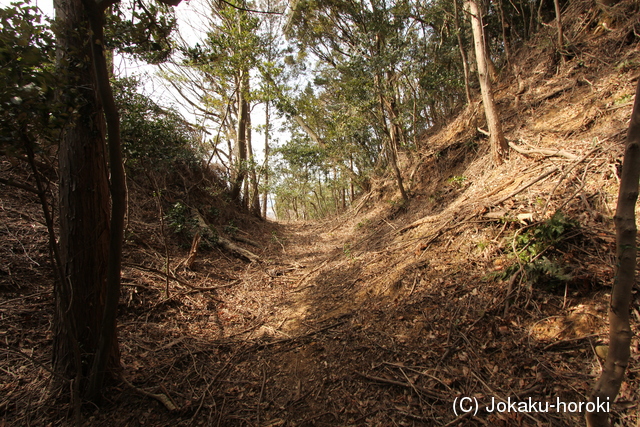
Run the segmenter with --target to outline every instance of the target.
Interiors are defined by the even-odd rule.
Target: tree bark
[[[487,65],[487,59],[486,44],[484,40],[484,33],[479,9],[475,0],[465,0],[465,6],[471,17],[471,21],[474,39],[475,50],[478,69],[478,75],[482,96],[485,113],[490,134],[490,142],[494,164],[501,164],[504,156],[508,150],[508,146],[502,130],[502,128],[492,92],[492,86],[488,72]]]
[[[563,32],[561,15],[561,11],[559,3],[559,0],[554,0],[554,7],[556,15],[557,39],[557,48],[562,58],[563,62],[565,61],[564,48],[564,39]]]
[[[497,0],[496,3],[499,11],[501,23],[501,28],[505,58],[508,66],[511,67],[511,52],[509,39],[507,36],[507,31],[508,25],[506,22],[502,2],[502,0]]]
[[[456,32],[459,49],[460,51],[464,74],[465,92],[468,104],[472,103],[470,88],[470,73],[469,69],[468,60],[464,47],[461,34],[462,29],[460,24],[458,10],[458,0],[453,0],[454,6],[454,16],[456,28]]]
[[[396,125],[393,121],[393,117],[391,117],[390,123],[387,123],[386,103],[384,97],[382,85],[382,79],[378,74],[375,79],[379,94],[379,108],[380,106],[382,120],[388,137],[385,145],[389,162],[390,162],[392,167],[398,188],[404,201],[408,201],[408,196],[404,188],[402,175],[397,162],[397,153],[398,133]]]
[[[56,21],[60,29],[57,35],[58,47],[57,59],[59,67],[79,95],[73,99],[71,91],[65,91],[59,95],[69,105],[77,105],[78,113],[73,116],[62,137],[59,152],[60,196],[60,255],[65,281],[55,289],[55,305],[53,349],[53,367],[59,373],[68,377],[87,377],[97,349],[106,295],[106,282],[109,247],[109,193],[105,138],[105,125],[102,104],[97,95],[97,79],[90,61],[85,60],[92,57],[90,37],[89,18],[81,0],[55,0]],[[117,346],[113,346],[110,352],[111,368],[117,368],[119,357]],[[81,350],[81,366],[77,366],[73,353],[76,346]],[[81,381],[84,388],[86,383]]]
[[[632,290],[636,280],[636,260],[637,252],[636,243],[637,235],[635,211],[639,188],[640,170],[640,79],[636,89],[636,95],[627,140],[623,162],[619,193],[615,218],[617,251],[617,270],[611,295],[609,314],[610,327],[609,350],[601,376],[595,385],[590,398],[590,402],[613,402],[618,394],[629,361],[631,340],[633,335],[630,324],[630,307]],[[587,426],[592,427],[609,427],[608,412],[586,412]]]
[[[264,148],[265,158],[264,165],[265,165],[263,173],[264,177],[263,203],[262,208],[262,217],[267,220],[268,198],[269,170],[269,156],[270,118],[270,113],[269,109],[270,105],[270,101],[267,101],[265,107],[265,150]]]
[[[107,125],[108,137],[111,207],[111,213],[105,299],[98,344],[89,379],[89,387],[87,395],[93,401],[101,394],[105,377],[119,367],[119,354],[116,323],[117,309],[120,294],[122,251],[126,205],[126,190],[124,166],[121,152],[120,123],[119,115],[109,80],[109,67],[104,48],[104,5],[97,6],[94,0],[84,0],[85,9],[89,12],[91,27],[91,36],[92,56],[99,98],[102,102]]]
[[[240,203],[240,195],[246,174],[246,170],[247,150],[246,141],[247,119],[249,110],[248,102],[246,98],[248,85],[248,72],[243,69],[238,79],[239,88],[237,92],[237,99],[238,117],[236,135],[234,174],[234,179],[231,191],[231,197]]]
[[[248,162],[250,186],[246,196],[248,199],[248,207],[251,213],[255,215],[256,217],[261,218],[261,212],[259,200],[259,182],[256,171],[256,166],[252,144],[252,134],[251,113],[249,110],[247,117],[247,133],[246,137],[247,143],[247,155],[249,162]]]

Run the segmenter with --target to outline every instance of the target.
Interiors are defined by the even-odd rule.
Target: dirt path
[[[183,283],[171,282],[171,294],[167,299],[161,275],[129,266],[123,272],[123,293],[119,319],[123,375],[138,391],[118,382],[111,385],[103,408],[84,408],[86,426],[389,426],[576,425],[580,414],[486,414],[458,419],[450,407],[457,396],[475,396],[483,402],[511,397],[541,401],[584,401],[597,368],[591,353],[606,305],[606,291],[567,297],[538,289],[521,295],[508,315],[504,316],[505,283],[490,277],[484,253],[469,250],[469,233],[479,233],[472,223],[454,240],[450,235],[425,250],[416,242],[397,232],[417,218],[399,214],[396,208],[389,205],[358,220],[346,216],[329,222],[268,224],[248,237],[261,242],[260,263],[247,263],[214,248],[201,253],[192,270],[176,269]],[[51,350],[42,322],[52,315],[48,280],[34,280],[3,294],[0,309],[5,320],[7,344],[23,350],[27,356],[5,352],[0,376],[6,397],[0,401],[5,425],[46,424],[68,419],[73,405],[50,394],[50,376],[44,367]],[[127,256],[128,262],[149,263],[155,255],[132,245]],[[171,411],[148,393],[167,396],[177,408]],[[501,223],[483,230],[491,236],[504,231]],[[629,385],[622,395],[631,397],[635,386]]]

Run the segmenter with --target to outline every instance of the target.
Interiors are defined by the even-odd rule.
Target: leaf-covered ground
[[[408,207],[402,204],[391,183],[380,180],[342,216],[311,223],[260,222],[240,213],[225,231],[228,238],[259,256],[261,261],[250,263],[216,247],[200,250],[191,268],[183,267],[190,250],[173,238],[169,243],[171,274],[167,289],[164,239],[154,200],[133,197],[125,259],[119,326],[124,381],[111,384],[102,407],[82,407],[84,426],[142,425],[281,426],[497,426],[580,425],[583,415],[567,411],[455,414],[452,403],[463,396],[477,399],[481,407],[503,401],[584,402],[601,368],[600,354],[607,340],[606,312],[614,273],[614,233],[612,220],[618,185],[617,173],[640,59],[635,21],[603,34],[594,30],[594,13],[576,1],[566,21],[568,37],[581,42],[564,65],[541,40],[519,54],[520,77],[504,77],[495,92],[508,140],[524,154],[513,149],[505,164],[490,168],[481,105],[470,105],[445,127],[424,136],[419,156],[401,159],[412,198]],[[10,189],[0,196],[0,425],[66,425],[74,409],[53,387],[50,373],[52,292],[46,233],[35,199]],[[636,335],[632,342],[631,362],[618,401],[611,408],[617,426],[636,426],[640,421],[638,402],[640,344]],[[640,319],[636,287],[632,313],[633,331],[637,335]],[[3,159],[1,171],[21,175],[20,167]]]

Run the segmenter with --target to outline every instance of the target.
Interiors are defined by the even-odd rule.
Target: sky
[[[147,64],[122,55],[117,55],[114,59],[114,69],[116,74],[123,77],[136,76],[143,82],[142,92],[161,106],[176,108],[189,122],[197,123],[195,115],[171,86],[158,76],[159,67]],[[192,46],[205,36],[209,5],[207,0],[184,0],[174,9],[176,15],[180,36]],[[254,128],[252,136],[254,154],[259,165],[264,161],[264,134],[258,133]],[[276,130],[272,135],[270,144],[273,148],[274,143],[284,143],[290,134],[277,129],[282,126],[272,114],[271,121]],[[31,4],[40,8],[44,15],[53,18],[54,14],[53,0],[31,0]],[[264,106],[260,104],[255,106],[252,111],[252,123],[254,127],[265,124]],[[8,7],[14,0],[0,0],[0,7]],[[215,136],[218,127],[209,130],[210,134]],[[224,149],[227,144],[222,142],[219,148]]]
[[[114,69],[117,75],[124,77],[137,76],[143,82],[143,93],[151,98],[162,106],[175,108],[189,121],[193,123],[197,121],[192,111],[170,85],[157,75],[159,67],[147,64],[122,55],[117,55],[114,59]],[[205,37],[206,23],[208,19],[208,0],[184,0],[174,9],[176,14],[180,36],[192,46]],[[264,161],[264,135],[253,130],[254,152],[258,162]],[[31,4],[38,6],[46,16],[53,18],[54,14],[53,0],[31,0]],[[256,127],[265,124],[264,105],[256,105],[252,111],[252,124]],[[276,131],[272,137],[272,142],[285,142],[289,135],[277,129],[283,124],[278,122],[271,115],[272,126],[275,120]],[[8,6],[15,0],[0,0],[0,7]],[[217,132],[217,127],[209,130],[214,136]]]

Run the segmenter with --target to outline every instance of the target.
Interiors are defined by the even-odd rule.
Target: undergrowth
[[[558,211],[552,217],[547,220],[516,231],[511,240],[511,251],[508,256],[516,260],[502,274],[502,278],[509,278],[521,272],[529,286],[538,285],[549,291],[554,291],[567,282],[572,281],[572,276],[561,263],[559,257],[567,248],[572,239],[576,237],[579,226],[578,222]]]

